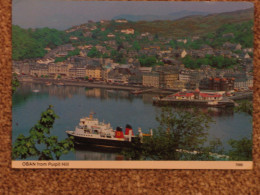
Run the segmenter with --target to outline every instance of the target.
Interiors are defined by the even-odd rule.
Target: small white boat
[[[35,92],[33,93],[37,93],[41,90],[35,89],[31,91]]]

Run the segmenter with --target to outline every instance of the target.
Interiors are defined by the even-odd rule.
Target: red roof
[[[207,93],[200,93],[200,96],[203,97],[221,97],[223,96],[219,94]]]
[[[181,97],[190,97],[195,95],[192,93],[188,93],[182,92],[180,93],[174,94],[174,96]]]

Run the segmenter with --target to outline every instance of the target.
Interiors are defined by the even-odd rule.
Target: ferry
[[[85,117],[81,118],[78,126],[76,126],[74,131],[68,130],[66,132],[68,136],[70,136],[74,137],[75,144],[86,145],[108,146],[115,147],[131,147],[133,141],[138,141],[142,142],[142,140],[143,136],[141,128],[138,129],[139,135],[137,136],[134,135],[131,125],[126,124],[125,133],[123,131],[121,127],[117,127],[115,131],[111,126],[110,123],[101,122],[96,118],[93,117],[93,113],[90,113],[89,117]],[[152,134],[151,132],[150,137]]]

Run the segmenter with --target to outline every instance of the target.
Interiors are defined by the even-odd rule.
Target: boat
[[[37,89],[31,90],[35,93],[37,93],[41,90]]]
[[[139,135],[137,136],[134,135],[131,125],[126,124],[125,133],[123,131],[121,127],[117,127],[115,131],[111,126],[110,123],[101,122],[96,118],[93,117],[94,113],[90,113],[89,117],[85,117],[81,118],[79,123],[78,126],[76,126],[74,131],[68,130],[66,132],[69,137],[71,136],[74,137],[74,141],[76,144],[87,145],[107,146],[116,147],[131,147],[133,142],[136,141],[142,141],[142,135],[143,137],[142,131],[140,128],[138,129]]]
[[[64,83],[60,82],[58,82],[57,85],[60,86],[64,86]]]
[[[45,82],[46,86],[51,86],[53,84],[50,82],[46,82],[46,84]]]
[[[135,91],[131,91],[131,94],[137,95],[142,93],[142,91],[140,90],[133,90]]]

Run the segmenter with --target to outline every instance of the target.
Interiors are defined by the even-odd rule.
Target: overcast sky
[[[13,8],[12,17],[13,23],[24,28],[49,27],[63,30],[75,25],[85,23],[89,20],[93,20],[96,21],[104,19],[109,20],[118,15],[124,14],[141,15],[151,14],[154,15],[164,15],[182,10],[197,11],[215,13],[232,11],[250,8],[253,7],[253,3],[245,2],[172,2],[155,2],[157,1],[149,2],[145,1],[136,2],[102,1],[104,2],[96,1],[81,1],[59,0],[13,0]]]

